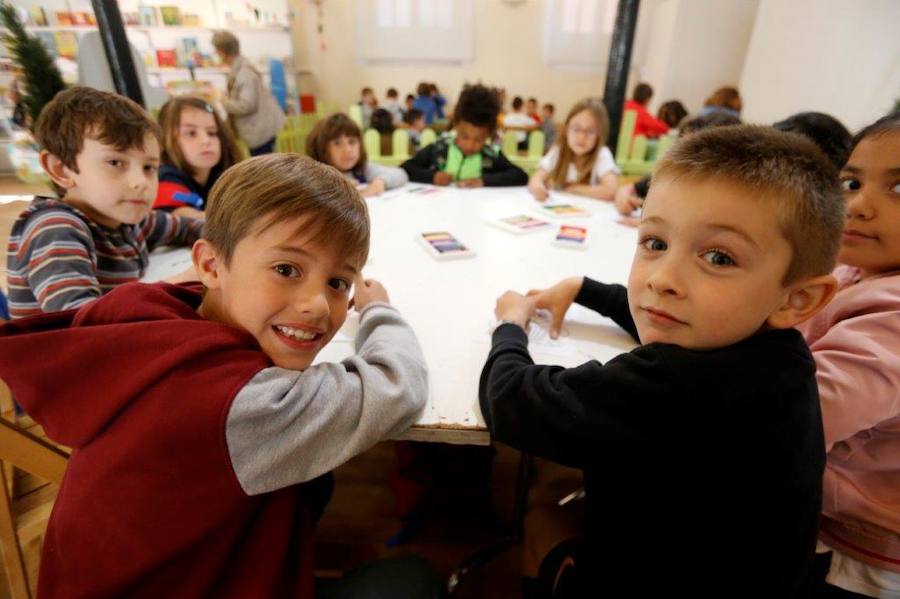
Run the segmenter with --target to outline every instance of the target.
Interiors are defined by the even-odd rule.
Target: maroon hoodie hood
[[[41,597],[189,597],[312,596],[311,525],[305,484],[248,498],[233,472],[224,429],[232,400],[249,379],[272,364],[249,333],[201,318],[196,312],[203,295],[199,284],[183,285],[129,283],[78,310],[27,318],[0,325],[0,377],[11,387],[14,397],[55,442],[74,448],[46,533],[38,588]]]

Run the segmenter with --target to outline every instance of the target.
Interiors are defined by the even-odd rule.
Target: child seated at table
[[[403,121],[407,126],[407,131],[409,136],[410,144],[413,152],[418,151],[421,141],[421,133],[426,127],[423,113],[419,109],[412,108],[405,113],[403,117]]]
[[[505,186],[525,185],[528,179],[525,171],[510,162],[503,152],[488,143],[494,134],[500,105],[496,93],[483,85],[467,85],[461,93],[453,113],[453,131],[444,135],[436,142],[422,149],[400,166],[408,173],[411,181],[445,186],[454,183],[460,187]]]
[[[157,191],[161,136],[159,127],[139,105],[122,96],[85,87],[72,87],[56,95],[43,109],[35,126],[35,137],[41,148],[40,161],[60,199],[37,196],[13,224],[8,245],[7,261],[10,315],[15,318],[79,307],[123,284],[141,279],[148,264],[148,252],[163,245],[190,245],[201,235],[202,221],[151,209]]]
[[[210,104],[202,98],[193,96],[178,96],[167,101],[160,110],[159,119],[163,139],[162,162],[158,175],[159,183],[154,208],[167,210],[176,215],[203,219],[203,209],[210,190],[222,173],[242,158],[227,122],[223,121]]]
[[[529,190],[537,201],[546,201],[552,188],[597,199],[611,200],[617,187],[619,170],[610,151],[605,145],[609,132],[609,118],[603,102],[597,98],[587,98],[574,105],[570,111],[560,132],[557,142],[541,160],[538,169],[531,177],[528,183]]]
[[[900,112],[867,126],[853,139],[849,157],[840,174],[848,216],[838,256],[839,267],[834,272],[841,286],[833,301],[819,314],[799,327],[815,358],[827,454],[823,488],[823,518],[819,546],[823,584],[820,597],[900,597],[900,516],[896,501],[898,488],[897,457],[900,453],[900,408],[897,391],[900,386],[900,163]]]
[[[0,375],[30,416],[57,442],[74,449],[50,519],[42,554],[39,585],[43,597],[313,597],[313,526],[331,492],[331,470],[380,441],[400,433],[414,423],[428,398],[425,361],[413,331],[389,302],[384,286],[359,274],[369,250],[370,229],[366,205],[349,181],[332,169],[295,154],[271,154],[241,162],[223,175],[210,194],[203,239],[194,244],[192,255],[200,284],[126,284],[84,308],[14,321],[0,327]],[[379,567],[368,568],[375,597],[434,597],[434,582],[424,565],[409,561],[391,577],[378,576]],[[312,363],[342,326],[352,300],[361,317],[354,355],[338,363]]]
[[[402,168],[384,166],[370,161],[362,144],[360,129],[355,122],[343,113],[336,113],[316,123],[306,140],[306,151],[308,156],[318,161],[336,168],[348,179],[357,184],[361,195],[368,197],[379,195],[386,190],[402,186],[409,181],[406,173]]]
[[[585,538],[567,544],[556,566],[544,568],[562,596],[648,596],[681,592],[693,597],[798,597],[811,587],[822,492],[824,444],[813,357],[795,326],[815,314],[829,301],[837,286],[832,270],[845,217],[836,172],[819,149],[806,138],[754,125],[704,130],[680,140],[660,162],[645,206],[627,288],[576,276],[526,297],[510,291],[498,299],[496,313],[500,321],[478,390],[484,418],[495,439],[533,454],[585,470]],[[524,328],[537,307],[553,312],[553,337],[573,300],[614,320],[643,345],[604,364],[593,360],[575,368],[535,365],[529,356]]]

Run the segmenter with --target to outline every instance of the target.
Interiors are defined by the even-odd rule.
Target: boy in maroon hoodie
[[[332,169],[296,155],[273,154],[243,162],[225,173],[210,193],[204,238],[193,246],[193,261],[202,284],[125,284],[84,308],[18,320],[0,328],[0,373],[22,405],[54,441],[74,448],[45,537],[39,581],[41,597],[313,597],[312,526],[330,491],[329,471],[378,442],[399,433],[415,421],[427,398],[426,365],[412,330],[391,305],[381,284],[360,278],[369,247],[369,221],[365,204],[350,184]],[[418,564],[394,564],[380,573],[372,565],[347,583],[379,589],[378,596],[431,597],[439,594]],[[341,363],[310,364],[343,324],[350,303],[361,313],[355,354]]]

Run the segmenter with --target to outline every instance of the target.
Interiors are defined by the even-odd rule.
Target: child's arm
[[[9,284],[27,286],[36,299],[42,312],[54,312],[76,308],[103,295],[95,271],[94,264],[96,249],[90,229],[77,217],[65,211],[47,211],[38,215],[23,231],[21,243],[18,247],[10,247],[9,261],[10,271],[8,275]]]
[[[538,168],[531,177],[528,184],[528,189],[537,201],[542,202],[546,200],[549,196],[547,180],[549,176],[549,172],[542,168]]]
[[[535,299],[535,307],[549,309],[552,315],[551,337],[556,338],[568,308],[575,302],[612,319],[636,340],[640,342],[635,324],[631,315],[627,295],[627,289],[622,285],[600,283],[586,277],[570,277],[549,288],[542,290],[530,290],[527,296]]]
[[[614,451],[648,441],[659,427],[664,427],[667,411],[660,399],[670,396],[673,383],[660,367],[659,347],[647,346],[617,357],[605,365],[592,361],[571,369],[554,366],[534,365],[527,350],[527,337],[521,327],[505,323],[494,332],[493,346],[480,378],[479,399],[482,413],[493,438],[529,453],[575,467],[581,467],[599,452]]]
[[[599,183],[595,185],[575,184],[569,185],[565,187],[565,191],[597,199],[608,200],[612,200],[618,185],[618,175],[615,173],[607,173],[601,178]]]
[[[825,436],[826,450],[830,451],[835,444],[900,415],[900,356],[897,351],[897,341],[900,336],[900,314],[873,314],[869,311],[837,322],[820,338],[809,345],[816,364],[816,372]]]
[[[142,221],[141,228],[149,251],[161,246],[171,245],[178,246],[190,246],[202,235],[203,221],[174,215],[162,210],[154,210]]]
[[[365,177],[367,182],[371,182],[377,178],[383,181],[386,189],[390,190],[401,186],[409,182],[409,177],[406,171],[401,168],[384,166],[368,161],[366,167]]]
[[[433,143],[428,146],[420,150],[412,157],[403,163],[401,167],[408,175],[410,181],[431,184],[437,171],[437,154],[436,143]]]
[[[484,169],[482,173],[482,179],[485,186],[515,186],[526,185],[528,182],[528,177],[524,170],[510,162],[506,156],[500,150],[490,169]]]
[[[243,489],[252,496],[313,479],[332,470],[380,441],[396,436],[415,422],[425,405],[428,395],[425,361],[413,331],[396,310],[383,303],[374,303],[363,309],[356,341],[356,355],[338,363],[321,363],[301,372],[274,367],[262,370],[237,393],[227,418],[226,439],[234,470]]]

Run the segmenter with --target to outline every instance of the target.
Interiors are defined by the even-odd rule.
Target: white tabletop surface
[[[509,288],[524,293],[529,289],[547,287],[568,276],[583,275],[605,282],[626,282],[637,238],[635,229],[621,225],[611,203],[555,192],[549,202],[573,204],[589,211],[590,217],[562,219],[544,218],[554,224],[554,228],[518,235],[487,224],[490,219],[526,213],[541,217],[540,208],[525,188],[488,188],[469,190],[411,184],[368,201],[373,228],[370,257],[363,274],[381,281],[389,292],[391,301],[411,324],[420,341],[429,367],[430,395],[428,406],[417,424],[404,436],[409,439],[476,444],[489,443],[477,396],[479,376],[490,348],[490,329],[496,298]],[[532,333],[531,352],[535,362],[574,366],[593,358],[605,361],[635,346],[634,341],[611,321],[575,304],[567,315],[562,342],[550,341],[539,327]],[[434,260],[415,240],[419,233],[446,230],[477,253],[473,258],[447,261]],[[153,254],[145,282],[182,271],[190,259],[185,249]],[[354,312],[335,339],[320,354],[317,361],[338,361],[352,353],[352,339],[359,322]],[[553,245],[559,223],[586,226],[590,229],[589,246],[582,251]]]

